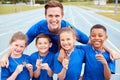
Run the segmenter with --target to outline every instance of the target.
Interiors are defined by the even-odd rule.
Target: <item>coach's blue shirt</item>
[[[55,52],[55,54],[58,50],[58,36],[57,35],[59,34],[53,34],[49,31],[48,26],[47,20],[42,20],[40,21],[31,27],[26,34],[28,38],[28,44],[32,42],[36,36],[40,34],[41,33],[43,33],[49,35],[52,40],[52,44],[53,44],[51,48],[50,49],[51,52]],[[76,32],[77,36],[78,40],[77,38],[78,42],[84,43],[82,44],[86,44],[89,40],[88,36],[76,28],[74,28]],[[61,28],[69,26],[71,26],[69,23],[63,20],[61,22],[61,27],[60,25]]]

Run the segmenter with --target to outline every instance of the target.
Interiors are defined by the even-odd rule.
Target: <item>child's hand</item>
[[[63,59],[67,56],[64,54],[66,54],[64,50],[64,49],[61,48],[60,51],[58,58],[58,62],[59,60],[62,64]]]
[[[68,69],[69,59],[65,59],[67,58],[63,59],[62,63],[63,67],[63,68]]]
[[[42,59],[37,59],[36,63],[36,67],[39,69],[41,69]]]
[[[17,75],[18,74],[21,73],[23,70],[24,65],[20,64],[22,65],[18,65],[15,71]]]
[[[107,64],[107,62],[102,54],[96,54],[96,59],[101,62],[103,63],[101,64]]]
[[[80,76],[79,80],[83,80],[83,76]]]
[[[41,63],[41,68],[46,70],[50,70],[50,68],[48,64],[47,63],[43,63],[42,65]]]
[[[29,71],[32,71],[33,70],[33,66],[31,64],[27,64],[26,66]]]

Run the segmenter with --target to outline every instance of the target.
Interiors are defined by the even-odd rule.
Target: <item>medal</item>
[[[26,57],[24,55],[24,60],[21,64],[25,66],[26,66],[27,63],[24,61],[26,61]],[[11,57],[14,62],[18,65],[20,65],[20,63],[18,63],[15,59]]]
[[[22,65],[26,66],[26,62],[24,61],[23,63],[22,61]]]
[[[64,57],[68,60],[70,60],[70,56],[68,56]]]
[[[65,58],[69,60],[70,60],[70,56],[72,52],[72,51],[69,53],[66,51],[65,50],[66,56]]]
[[[37,59],[37,66],[40,66],[42,63],[42,59]]]

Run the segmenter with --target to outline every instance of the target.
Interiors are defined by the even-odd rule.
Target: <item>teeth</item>
[[[96,42],[94,43],[98,43],[100,42]]]
[[[95,44],[101,43],[98,41],[94,41]]]

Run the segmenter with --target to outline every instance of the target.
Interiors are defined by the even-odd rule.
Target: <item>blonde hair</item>
[[[23,40],[27,43],[25,45],[27,46],[28,39],[26,35],[20,31],[19,31],[15,33],[14,34],[11,39],[9,43],[10,44],[17,40]]]

